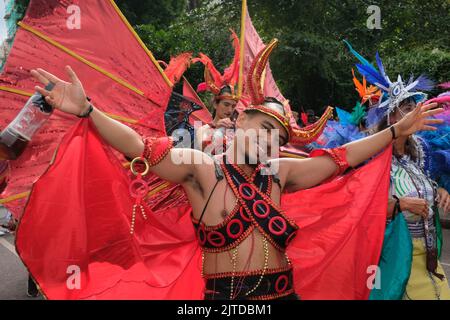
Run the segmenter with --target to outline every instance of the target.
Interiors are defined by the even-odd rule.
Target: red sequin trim
[[[206,247],[202,247],[202,250],[207,253],[218,253],[227,252],[234,248],[235,248],[241,243],[252,233],[254,229],[254,225],[250,225],[240,236],[238,239],[237,239],[232,243],[226,246],[220,247],[210,248]]]
[[[226,240],[223,234],[219,232],[215,231],[212,231],[208,233],[207,237],[208,243],[215,247],[221,247],[225,244]]]
[[[296,231],[292,233],[291,233],[288,238],[287,238],[285,242],[285,246],[287,247],[295,237],[297,235],[297,231]]]
[[[256,192],[251,184],[247,183],[244,183],[239,186],[239,193],[242,197],[243,198],[247,200],[252,200],[255,198],[256,194]],[[244,191],[246,190],[250,190],[250,195],[247,195]]]
[[[206,244],[206,234],[205,230],[203,226],[200,226],[198,229],[197,234],[200,245],[202,245],[202,246]],[[202,233],[203,237],[200,236]]]
[[[157,138],[151,137],[144,139],[144,150],[142,156],[143,157],[148,160],[150,166],[154,166],[158,164],[166,157],[169,152],[173,147],[173,139],[170,137],[165,137]]]
[[[251,276],[266,275],[280,273],[288,271],[292,269],[291,265],[286,265],[288,266],[283,267],[268,269],[264,272],[264,270],[263,270],[242,271],[233,273],[234,272],[227,272],[211,274],[207,274],[203,275],[204,279],[216,279],[232,277],[234,273],[235,278],[236,277],[244,277]]]
[[[272,218],[271,218],[268,225],[269,231],[275,235],[279,236],[283,234],[286,230],[287,228],[287,224],[285,220],[281,217],[280,216],[276,216]],[[274,228],[275,226],[280,227],[280,230],[277,230]],[[276,223],[277,221],[281,223],[281,226],[277,225]],[[293,233],[290,235],[294,234],[296,233]]]
[[[280,275],[276,281],[275,284],[275,289],[277,293],[281,293],[285,291],[287,288],[289,283],[289,279],[287,275]],[[284,280],[283,285],[280,289],[280,282]]]
[[[338,168],[334,175],[335,176],[343,174],[349,167],[349,165],[347,161],[346,152],[346,147],[338,147],[340,148],[328,149],[318,149],[311,152],[310,155],[311,158],[327,155],[333,160],[338,167]]]
[[[251,222],[251,220],[246,213],[244,207],[241,206],[239,210],[240,215],[243,220],[247,222]]]
[[[268,195],[262,192],[260,194],[264,200],[271,202],[273,206],[279,213],[282,217],[286,219],[292,227],[296,230],[299,228],[295,222],[284,214],[283,210],[270,198],[270,194],[271,190],[269,188]],[[255,226],[262,234],[266,236],[269,242],[277,249],[281,251],[285,250],[285,248],[280,247],[280,245],[268,234],[265,231],[254,219],[254,217],[250,217],[252,221]],[[231,177],[226,169],[224,164],[221,164],[222,168],[226,178],[229,184],[236,196],[240,195],[238,190],[233,183]],[[243,172],[239,166],[232,164],[232,165],[246,180],[248,183],[248,176]],[[245,202],[240,199],[239,198],[239,202],[241,202],[241,206],[243,206],[246,210],[250,212],[250,209],[246,206]]]
[[[253,297],[249,297],[246,299],[251,300],[272,300],[284,297],[294,293],[295,292],[293,288],[281,293],[274,294],[259,296]]]
[[[253,207],[253,212],[255,215],[256,216],[261,219],[264,219],[268,217],[270,213],[270,208],[268,204],[264,201],[262,200],[258,200],[254,202]],[[264,212],[262,213],[257,209],[259,209],[259,205],[262,205],[264,208]]]
[[[236,239],[240,237],[244,231],[244,226],[242,222],[238,219],[232,219],[228,224],[226,230],[227,230],[227,234],[230,238],[235,239]],[[235,234],[234,235],[231,231],[231,227],[234,225],[238,225],[239,227],[239,231]]]

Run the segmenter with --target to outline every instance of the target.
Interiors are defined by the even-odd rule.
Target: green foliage
[[[149,1],[135,0],[115,0],[116,4],[120,7],[122,11],[132,25],[147,24],[158,26],[158,28],[166,27],[176,18],[186,10],[187,6],[187,0],[153,0]]]
[[[328,0],[305,1],[282,0],[277,1],[267,0],[249,1],[249,10],[253,21],[263,40],[267,42],[275,36],[280,40],[280,47],[272,54],[271,65],[276,79],[282,91],[292,102],[296,109],[314,109],[319,112],[327,105],[345,105],[349,111],[358,98],[352,84],[351,69],[356,61],[342,43],[342,39],[348,39],[358,51],[373,62],[376,51],[380,52],[389,74],[393,79],[400,73],[406,79],[412,72],[417,76],[423,72],[438,81],[448,81],[450,70],[450,34],[448,26],[450,6],[448,1],[433,0],[424,2],[417,0],[394,1]],[[170,56],[184,51],[203,52],[209,55],[216,63],[219,69],[223,69],[229,62],[232,56],[231,46],[227,43],[230,27],[239,30],[241,0],[222,0],[211,3],[205,2],[198,8],[182,15],[175,19],[167,29],[154,25],[137,26],[138,32],[158,57],[168,60]],[[381,8],[382,30],[369,30],[365,24],[370,14],[366,12],[369,5],[377,5]],[[187,74],[190,80],[196,84],[202,81],[202,67],[194,66]]]
[[[142,39],[158,59],[169,61],[171,56],[177,55],[182,52],[193,52],[196,56],[199,52],[203,52],[212,58],[217,68],[221,71],[228,66],[233,57],[233,51],[231,42],[229,29],[233,28],[237,33],[240,25],[240,12],[241,6],[240,1],[235,0],[233,1],[225,1],[225,3],[207,4],[187,12],[174,20],[172,24],[166,28],[159,28],[153,24],[137,25],[135,28]],[[203,81],[203,65],[195,64],[187,71],[186,76],[193,83],[194,87],[199,83]]]
[[[403,78],[424,73],[439,82],[450,81],[450,29],[448,25],[450,18],[450,0],[400,0],[396,1],[380,0],[247,0],[254,25],[266,43],[276,36],[280,41],[280,46],[273,54],[271,64],[275,78],[285,96],[292,101],[294,109],[315,109],[318,113],[327,105],[346,106],[347,111],[351,109],[358,97],[352,84],[351,70],[356,61],[343,44],[342,39],[348,39],[357,51],[364,55],[369,61],[375,61],[375,52],[379,51],[391,79],[402,73]],[[221,71],[228,65],[232,58],[233,52],[229,38],[229,27],[239,33],[241,8],[241,0],[154,0],[150,1],[132,0],[115,0],[147,45],[157,58],[168,61],[170,57],[186,51],[191,51],[195,54],[201,51],[210,56]],[[381,30],[369,30],[366,25],[369,15],[366,10],[372,4],[381,8]],[[195,64],[186,74],[194,86],[203,81],[203,67]],[[17,0],[25,5],[28,0]]]

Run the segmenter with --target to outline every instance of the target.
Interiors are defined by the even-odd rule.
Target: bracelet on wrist
[[[393,197],[396,201],[394,208],[394,213],[392,217],[393,220],[398,214],[402,212],[402,210],[400,204],[400,200],[397,196],[393,195]]]
[[[89,117],[91,113],[92,113],[94,109],[91,103],[89,102],[91,102],[91,98],[90,97],[86,97],[86,99],[89,103],[89,105],[88,110],[87,110],[81,114],[76,116],[79,118],[85,118]]]
[[[392,126],[390,126],[390,130],[392,134],[392,138],[394,141],[397,137],[395,128],[392,124]]]

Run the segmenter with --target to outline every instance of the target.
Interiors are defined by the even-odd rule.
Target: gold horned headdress
[[[280,123],[289,135],[288,139],[290,144],[296,146],[304,146],[318,139],[325,127],[328,119],[332,117],[333,111],[333,107],[328,107],[320,119],[315,123],[303,128],[295,128],[291,125],[290,118],[292,115],[287,112],[284,106],[281,102],[278,103],[269,101],[264,95],[263,80],[263,74],[271,54],[278,44],[278,39],[273,39],[265,48],[261,50],[255,58],[247,75],[246,83],[247,91],[250,97],[250,104],[244,111],[256,110],[272,117]]]

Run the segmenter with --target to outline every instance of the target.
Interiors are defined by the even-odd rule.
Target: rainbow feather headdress
[[[370,107],[371,106],[377,103],[378,103],[382,96],[383,95],[381,90],[377,87],[372,85],[368,86],[367,85],[367,81],[365,77],[363,77],[363,82],[361,83],[355,75],[353,68],[352,70],[353,80],[355,87],[355,88],[359,95],[361,99],[361,105],[363,105],[367,102],[369,102]]]
[[[406,83],[399,74],[396,81],[391,81],[387,75],[383,63],[377,51],[376,56],[377,69],[357,52],[352,47],[349,42],[344,40],[350,51],[361,63],[355,65],[358,70],[365,78],[370,83],[376,86],[382,91],[383,95],[378,104],[374,105],[368,113],[367,119],[367,123],[370,127],[380,123],[383,117],[388,116],[406,99],[412,97],[417,103],[426,100],[427,94],[421,91],[428,91],[434,88],[434,82],[422,75],[415,79],[412,76]]]

